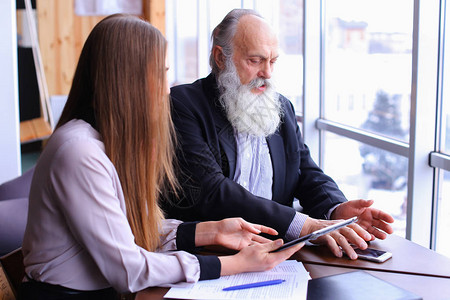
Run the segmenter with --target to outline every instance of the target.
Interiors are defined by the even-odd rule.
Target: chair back
[[[27,220],[29,202],[28,200],[31,183],[35,167],[33,167],[21,175],[7,182],[0,184],[0,257],[7,254],[20,247],[21,247],[26,226]]]
[[[20,285],[24,276],[25,272],[25,268],[23,262],[23,255],[22,250],[23,249],[19,248],[1,257],[0,258],[0,297],[2,299],[9,300],[13,300],[17,297]],[[11,297],[9,290],[7,286],[8,283],[13,294]],[[6,276],[2,277],[2,273]],[[3,290],[3,286],[6,288]],[[4,295],[1,294],[4,291]]]

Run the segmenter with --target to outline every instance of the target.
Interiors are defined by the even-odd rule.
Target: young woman
[[[279,252],[269,253],[283,244],[281,240],[269,241],[258,233],[277,234],[275,230],[236,218],[213,222],[185,223],[175,220],[165,220],[157,202],[160,194],[165,190],[177,191],[173,170],[173,130],[169,109],[166,56],[167,44],[161,33],[147,22],[128,15],[114,15],[103,19],[92,31],[83,47],[66,105],[60,119],[37,164],[31,188],[28,221],[23,244],[26,278],[21,291],[23,299],[111,299],[117,292],[134,292],[153,286],[184,281],[193,282],[241,272],[268,270],[290,256],[303,245]],[[194,255],[181,250],[192,251],[198,246],[216,244],[240,251],[234,255],[220,257]]]

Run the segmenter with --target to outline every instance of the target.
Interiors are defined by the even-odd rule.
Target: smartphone
[[[330,232],[341,228],[353,223],[357,221],[357,217],[354,217],[343,221],[324,228],[320,229],[309,234],[299,238],[291,241],[284,244],[279,248],[271,252],[276,252],[284,250],[293,246],[301,242],[305,242],[309,240],[313,240],[317,238],[322,235],[326,234]]]
[[[355,250],[358,256],[358,259],[361,259],[380,263],[385,261],[392,257],[392,253],[386,251],[370,248],[368,248],[364,250],[357,248]]]

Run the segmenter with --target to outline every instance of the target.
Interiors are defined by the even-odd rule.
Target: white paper
[[[184,285],[180,287],[173,287],[166,293],[165,298],[182,299],[214,300],[223,299],[306,299],[307,293],[307,285],[310,278],[309,274],[301,263],[294,260],[289,260],[280,264],[272,270],[264,272],[259,272],[245,273],[229,276],[222,276],[220,279],[200,281],[194,284],[188,286]],[[253,288],[231,291],[223,291],[222,289],[226,287],[250,283],[270,280],[282,279],[287,280],[280,284],[268,286]]]

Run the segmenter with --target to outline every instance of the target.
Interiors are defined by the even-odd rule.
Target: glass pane
[[[324,136],[325,145],[324,158],[324,171],[335,180],[345,195],[349,200],[362,199],[371,199],[375,201],[373,206],[391,214],[395,220],[393,225],[394,233],[400,236],[405,236],[406,222],[407,182],[407,175],[408,163],[407,158],[331,133],[325,131]],[[337,151],[334,149],[346,149],[343,151]]]
[[[447,98],[446,101],[446,111],[444,111],[443,122],[443,126],[442,130],[444,145],[443,151],[447,154],[450,155],[450,98]]]
[[[442,171],[439,192],[438,204],[437,223],[436,251],[446,256],[450,257],[450,239],[448,238],[448,234],[450,231],[450,171]]]
[[[409,121],[411,78],[413,11],[414,1],[406,0],[327,0],[325,4],[325,9],[324,76],[324,98],[325,102],[324,109],[325,118],[404,141],[409,141]]]
[[[280,50],[279,57],[274,68],[274,78],[278,91],[290,100],[293,104],[298,115],[302,113],[303,93],[303,0],[285,0],[281,1],[277,1],[279,6],[271,9],[278,12],[273,18],[273,26],[278,32],[279,46]],[[269,2],[274,3],[275,1]]]
[[[448,239],[448,234],[450,231],[450,171],[440,170],[439,173],[439,180],[437,206],[437,217],[436,240],[436,251],[446,256],[450,257],[450,239]],[[447,26],[446,27],[444,39],[444,50],[443,85],[442,109],[441,120],[441,138],[439,148],[440,151],[450,155],[450,46],[450,30],[448,30],[448,22],[446,22]],[[450,12],[450,7],[448,4],[446,7],[447,12],[446,16],[448,17]]]
[[[241,0],[229,0],[225,1],[221,0],[211,0],[207,1],[209,9],[208,10],[209,25],[209,29],[208,33],[210,38],[210,36],[213,30],[223,19],[228,12],[235,8],[241,8]]]
[[[169,47],[173,48],[173,56],[174,60],[171,62],[173,71],[174,78],[171,78],[170,83],[173,85],[190,82],[198,78],[198,47],[198,27],[197,0],[176,0],[174,8],[175,16],[174,21],[176,25],[174,29],[175,33],[173,42],[169,41]]]

